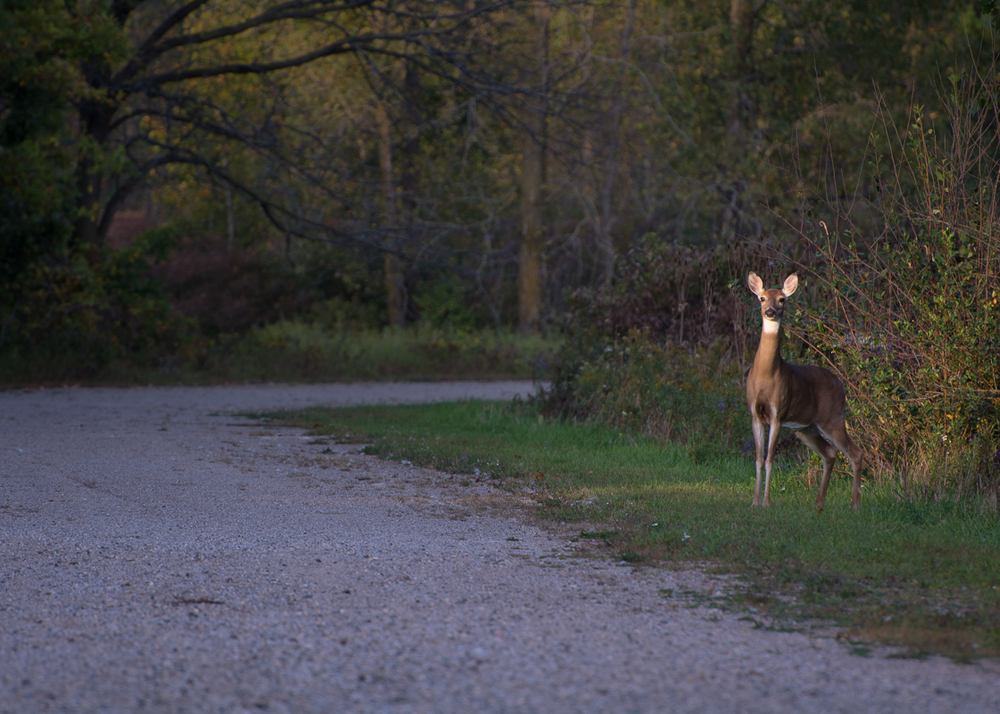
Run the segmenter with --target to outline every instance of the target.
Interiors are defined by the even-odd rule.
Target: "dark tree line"
[[[773,234],[783,221],[806,220],[792,194],[802,186],[832,195],[851,193],[860,207],[877,195],[877,177],[864,171],[867,152],[880,149],[871,114],[878,101],[903,118],[913,104],[923,105],[933,123],[938,89],[977,61],[992,61],[990,8],[975,2],[667,1],[576,2],[500,0],[285,0],[247,5],[233,1],[9,0],[0,11],[0,232],[0,340],[17,328],[53,329],[55,315],[75,316],[109,302],[115,289],[134,292],[106,239],[120,212],[144,196],[181,214],[195,210],[220,214],[229,245],[247,241],[252,229],[307,262],[331,261],[338,276],[364,263],[368,281],[378,279],[383,322],[399,325],[418,316],[415,298],[433,280],[452,281],[459,300],[473,300],[488,322],[538,329],[562,304],[566,290],[613,282],[618,258],[646,238],[710,251]],[[269,228],[244,211],[252,206]],[[321,255],[301,246],[327,246]],[[845,178],[860,165],[857,181]]]

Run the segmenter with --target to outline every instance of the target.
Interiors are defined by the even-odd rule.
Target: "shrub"
[[[744,367],[748,340],[754,329],[744,296],[740,276],[748,271],[756,246],[741,242],[704,249],[667,242],[653,234],[646,234],[637,245],[617,260],[614,282],[597,289],[580,289],[568,295],[564,329],[565,339],[553,367],[553,379],[545,397],[546,411],[575,419],[599,418],[606,413],[591,386],[597,370],[620,370],[609,377],[619,391],[631,384],[643,389],[651,385],[648,376],[657,371],[663,375],[674,375],[683,367],[697,365],[707,355],[712,355],[709,364],[722,375],[737,374]],[[649,391],[639,400],[656,413],[640,416],[646,408],[628,410],[638,421],[650,421],[643,429],[652,434],[677,434],[673,427],[662,421],[667,412],[654,405]],[[672,377],[661,380],[657,398],[667,398],[668,385],[685,382]],[[628,376],[634,368],[645,375],[634,379]],[[729,397],[713,403],[733,401]]]
[[[142,244],[117,251],[105,251],[93,256],[80,251],[65,251],[53,258],[38,260],[26,266],[13,285],[12,293],[17,296],[6,322],[0,349],[0,379],[6,382],[44,381],[92,378],[117,362],[137,366],[156,365],[162,356],[190,356],[194,351],[193,326],[171,307],[157,281],[150,276],[147,252]]]
[[[854,412],[853,426],[859,431],[877,475],[895,480],[906,493],[918,497],[976,493],[985,496],[995,509],[1000,482],[1000,194],[998,190],[1000,144],[997,133],[1000,110],[993,88],[997,78],[993,74],[973,80],[954,80],[950,97],[949,136],[941,137],[925,126],[921,112],[916,112],[904,136],[903,150],[877,166],[883,175],[882,230],[873,236],[860,231],[842,213],[842,230],[802,236],[815,247],[819,298],[807,309],[798,334],[836,368],[847,385]]]
[[[742,377],[725,341],[718,340],[690,349],[670,342],[658,343],[649,339],[648,334],[633,330],[581,364],[575,383],[577,416],[593,419],[621,430],[638,432],[660,440],[685,443],[694,454],[720,447],[726,450],[740,449],[746,440],[746,423],[743,406]]]
[[[551,340],[510,335],[487,330],[472,332],[417,327],[359,331],[335,330],[317,322],[283,321],[251,329],[246,334],[227,336],[213,344],[204,357],[202,367],[206,372],[237,380],[324,380],[518,378],[542,377],[555,343]]]
[[[731,244],[711,252],[658,243],[651,235],[619,261],[614,285],[572,295],[568,338],[557,359],[546,409],[575,419],[591,419],[685,443],[739,445],[748,434],[740,384],[760,325],[744,282],[749,267],[766,262],[777,278],[798,269],[803,285],[785,322],[784,356],[797,363],[818,363],[835,371],[847,386],[851,425],[866,453],[868,476],[895,486],[908,499],[981,497],[995,511],[1000,493],[1000,188],[1000,103],[994,90],[1000,79],[992,69],[987,76],[953,79],[949,97],[948,136],[936,135],[917,110],[906,131],[897,133],[890,119],[883,119],[883,130],[896,138],[885,158],[877,158],[867,170],[878,178],[878,201],[858,211],[858,196],[844,189],[836,201],[802,200],[799,224],[765,242]],[[732,416],[714,410],[723,403]],[[825,214],[833,228],[815,217]]]

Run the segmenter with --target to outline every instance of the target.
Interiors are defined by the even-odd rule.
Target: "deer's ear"
[[[798,279],[797,274],[793,273],[787,277],[783,285],[783,294],[787,297],[793,294],[796,290],[798,286]]]
[[[763,284],[761,278],[751,271],[748,276],[748,285],[750,289],[754,294],[759,295],[763,292]]]

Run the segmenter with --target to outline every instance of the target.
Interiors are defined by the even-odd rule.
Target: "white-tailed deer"
[[[858,509],[861,497],[860,486],[863,452],[848,435],[845,420],[846,399],[843,384],[828,370],[820,367],[791,365],[781,358],[779,347],[779,330],[786,300],[798,288],[797,274],[789,275],[781,289],[765,289],[760,277],[751,271],[748,277],[749,288],[760,300],[763,326],[760,342],[754,361],[747,375],[746,391],[756,449],[756,484],[753,506],[761,505],[761,475],[764,467],[764,506],[770,506],[769,491],[775,446],[781,426],[792,429],[800,440],[822,458],[824,466],[815,507],[822,510],[838,449],[848,457],[853,473],[852,508]]]

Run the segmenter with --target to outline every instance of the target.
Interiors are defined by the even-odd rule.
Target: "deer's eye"
[[[765,302],[766,297],[761,296],[759,298],[762,303]]]
[[[785,300],[785,298],[779,298],[779,302],[780,304],[784,304]]]

